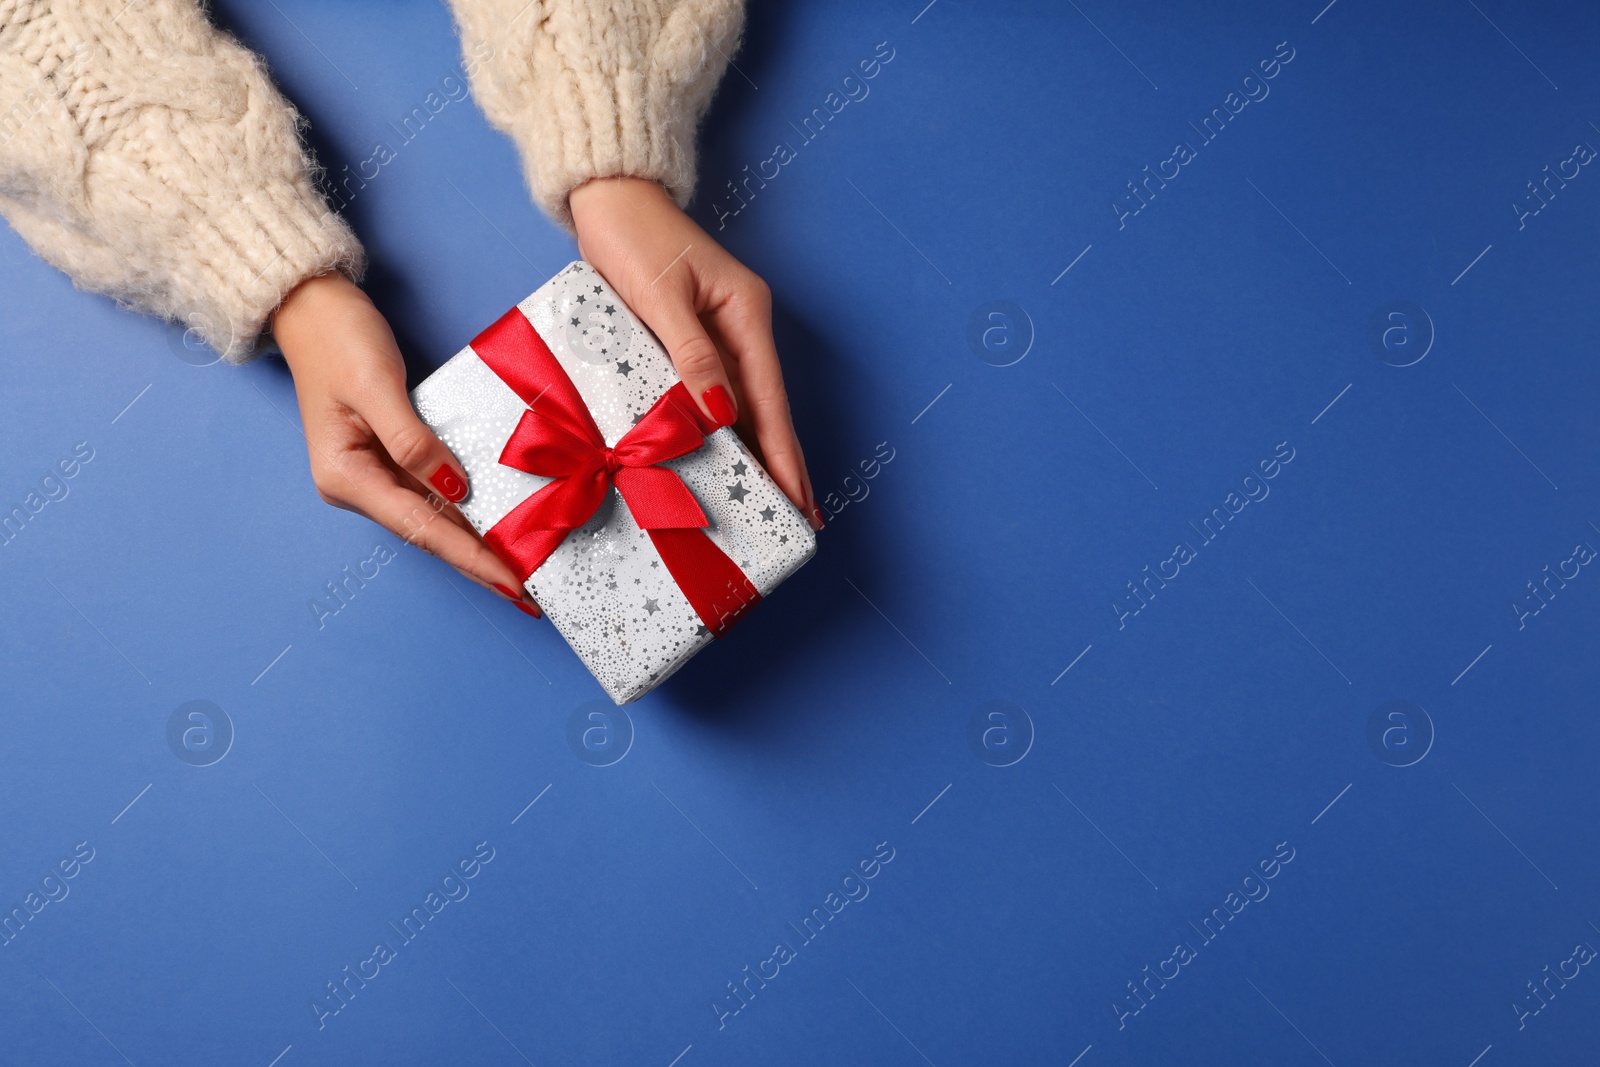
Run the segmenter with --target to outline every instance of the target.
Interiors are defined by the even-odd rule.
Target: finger
[[[733,425],[738,414],[727,372],[718,349],[699,320],[688,284],[659,278],[646,291],[636,307],[640,316],[666,347],[679,376],[704,414],[719,426]]]
[[[471,580],[495,591],[535,618],[543,615],[537,605],[521,586],[510,566],[493,553],[475,532],[457,525],[449,516],[450,509],[439,507],[426,496],[380,475],[365,480],[343,505],[359,512],[388,529],[404,540],[445,561]]]
[[[824,526],[814,496],[802,449],[795,431],[770,323],[770,314],[762,306],[731,306],[717,315],[716,327],[726,346],[737,360],[747,412],[769,474],[806,518],[815,531]]]
[[[402,382],[392,387],[387,385],[372,392],[358,410],[395,464],[418,481],[426,484],[450,503],[459,503],[467,496],[469,488],[464,470],[448,448],[416,414],[404,390]]]
[[[462,530],[476,542],[492,553],[477,530],[459,508],[446,506],[436,494],[390,460],[386,460],[386,468],[403,487],[426,501],[437,518],[447,520]],[[490,583],[480,581],[534,617],[542,617],[542,610],[524,585],[516,588],[498,582]],[[475,576],[463,571],[464,576],[478,580]]]
[[[466,515],[457,507],[450,507],[441,499],[437,491],[420,481],[402,468],[380,450],[375,453],[380,459],[384,469],[403,487],[428,500],[438,516],[446,519],[480,540],[481,536]]]
[[[440,497],[458,504],[469,492],[465,474],[451,452],[416,415],[403,389],[375,392],[360,414],[384,447],[385,458],[399,484],[386,484],[380,479],[359,492],[375,500],[388,499],[391,510],[401,500],[411,506],[398,528],[365,506],[360,508],[367,516],[456,567],[465,576],[495,590],[526,613],[538,617],[543,614],[506,564],[486,546],[467,520],[452,509],[434,508],[421,484],[424,480]],[[435,520],[442,516],[450,521],[442,528]],[[422,530],[437,527],[424,540]],[[421,503],[427,515],[416,506]]]

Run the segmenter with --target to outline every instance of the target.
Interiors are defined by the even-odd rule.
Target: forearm
[[[68,273],[79,287],[105,293],[141,310],[184,321],[231,360],[247,359],[272,311],[302,279],[332,270],[359,275],[363,253],[348,225],[327,209],[310,179],[310,166],[297,137],[297,115],[272,86],[257,58],[211,25],[195,0],[56,0],[0,24],[0,212],[41,257]]]

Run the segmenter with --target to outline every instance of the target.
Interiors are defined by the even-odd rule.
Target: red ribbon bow
[[[539,568],[571,531],[587,523],[614,484],[640,527],[648,533],[670,574],[711,633],[721,638],[761,597],[747,576],[703,531],[710,522],[680,476],[658,464],[696,451],[717,426],[701,414],[681,381],[668,390],[615,446],[609,448],[572,382],[520,308],[513,308],[471,342],[475,352],[528,406],[498,459],[501,464],[553,479],[511,511],[484,535],[486,543],[515,570],[521,582]]]

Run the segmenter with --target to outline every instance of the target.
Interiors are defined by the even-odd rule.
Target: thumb
[[[730,426],[735,422],[738,414],[721,353],[701,323],[687,294],[669,293],[651,301],[641,311],[641,317],[663,342],[680,377],[703,413],[719,426]]]
[[[397,393],[386,392],[361,412],[392,460],[421,483],[431,486],[440,496],[452,503],[460,503],[468,494],[468,483],[464,470],[448,448],[417,415],[402,387]]]

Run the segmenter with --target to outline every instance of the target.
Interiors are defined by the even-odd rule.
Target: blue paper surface
[[[771,284],[794,414],[829,522],[817,558],[733,634],[636,706],[615,710],[556,634],[312,492],[291,381],[277,359],[232,369],[184,347],[179,331],[75,290],[8,230],[0,234],[1,503],[44,499],[0,546],[4,700],[0,916],[22,909],[0,939],[0,1062],[22,1064],[1008,1064],[1481,1064],[1591,1062],[1600,1036],[1599,899],[1594,550],[1600,547],[1596,261],[1599,15],[1581,4],[1039,4],[759,4],[704,129],[696,218]],[[333,175],[393,150],[345,209],[373,257],[369,289],[394,326],[416,382],[575,254],[529,203],[513,147],[450,89],[461,59],[443,4],[219,0],[216,16],[268,60]]]

